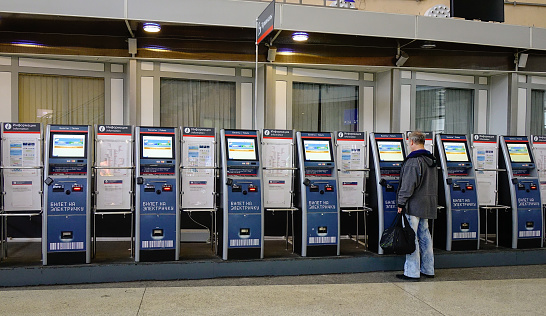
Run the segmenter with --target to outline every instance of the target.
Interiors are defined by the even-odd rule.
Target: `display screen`
[[[257,160],[256,140],[253,138],[227,138],[227,143],[228,159],[235,160],[250,160],[254,161]]]
[[[466,142],[444,142],[443,144],[447,162],[470,162],[469,157],[467,151]]]
[[[142,135],[142,158],[160,159],[161,158],[169,159],[173,159],[173,136],[160,135]]]
[[[404,161],[404,156],[402,148],[402,141],[377,141],[379,156],[380,161]]]
[[[504,22],[505,18],[504,5],[504,0],[450,0],[450,13],[451,17],[455,17],[464,18],[468,20],[475,20],[500,22]]]
[[[529,153],[529,149],[526,143],[506,143],[511,161],[511,162],[515,162],[528,163],[532,162],[531,157]]]
[[[86,134],[77,134],[59,133],[52,135],[52,142],[51,157],[58,158],[86,158],[86,148],[85,144],[86,140]]]
[[[305,161],[332,161],[332,158],[330,142],[329,140],[309,140],[303,139],[303,143],[305,151]]]

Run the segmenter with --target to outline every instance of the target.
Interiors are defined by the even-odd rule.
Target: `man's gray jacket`
[[[436,160],[429,151],[423,149],[414,151],[407,156],[402,166],[400,173],[400,181],[397,194],[397,201],[398,207],[405,208],[407,214],[426,219],[436,219],[437,215],[438,185],[438,171],[436,167]]]

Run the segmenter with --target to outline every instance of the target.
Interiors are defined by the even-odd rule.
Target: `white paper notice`
[[[263,163],[265,168],[288,168],[292,167],[292,145],[287,143],[288,144],[281,144],[271,143],[269,144],[264,144],[263,149]],[[291,170],[269,170],[268,173],[271,176],[280,176],[282,177],[291,176]]]
[[[104,190],[99,194],[103,194],[103,200],[105,205],[110,206],[119,206],[123,204],[123,180],[104,180],[103,185],[104,183]]]
[[[124,140],[101,140],[98,142],[99,156],[99,167],[130,167],[131,157],[131,143]],[[100,176],[126,176],[130,171],[127,169],[100,169]]]
[[[33,198],[29,198],[32,194],[33,185],[32,181],[11,181],[12,201],[12,206],[18,208],[27,207],[31,207],[33,202]]]

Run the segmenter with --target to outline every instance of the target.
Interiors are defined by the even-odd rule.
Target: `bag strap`
[[[404,227],[408,227],[412,228],[411,227],[407,218],[404,213],[406,212],[404,211],[401,213],[405,216],[403,216],[404,223]]]
[[[401,213],[397,213],[397,214],[393,220],[390,226],[391,227],[395,227],[400,223],[401,225],[400,220],[402,216],[404,211]]]

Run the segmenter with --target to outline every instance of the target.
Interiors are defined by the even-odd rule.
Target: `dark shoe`
[[[422,273],[421,272],[421,276],[423,276],[427,278],[433,278],[436,276],[434,275],[430,275]]]
[[[419,281],[420,279],[421,278],[417,278],[409,277],[403,274],[398,274],[395,276],[399,279],[407,281]]]

